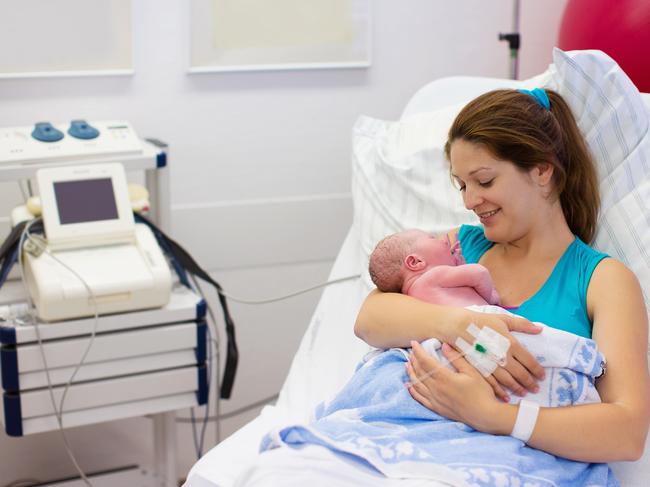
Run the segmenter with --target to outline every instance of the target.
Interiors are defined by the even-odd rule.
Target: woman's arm
[[[595,384],[604,403],[566,408],[544,408],[540,413],[536,427],[529,445],[571,459],[594,462],[639,459],[643,452],[650,418],[650,382],[647,357],[648,333],[647,315],[638,281],[632,272],[615,259],[606,259],[596,268],[590,284],[587,299],[593,310],[593,337],[607,361],[607,373]]]
[[[455,340],[456,333],[455,328],[456,323],[464,319],[464,309],[426,303],[421,300],[400,293],[384,293],[378,290],[373,290],[363,303],[356,320],[354,331],[357,336],[369,344],[377,348],[408,347],[411,340],[422,341],[433,337],[445,341]]]
[[[486,378],[499,398],[508,401],[508,395],[499,383],[517,394],[524,395],[526,390],[534,391],[537,383],[535,377],[542,379],[544,375],[544,370],[530,353],[513,338],[509,331],[518,331],[528,333],[539,333],[542,329],[523,318],[501,314],[478,313],[462,308],[430,304],[412,297],[396,293],[385,293],[375,290],[366,298],[358,315],[355,327],[355,334],[370,345],[380,348],[401,347],[408,347],[412,340],[421,341],[430,338],[436,338],[443,342],[454,344],[459,336],[471,343],[475,340],[467,331],[468,324],[473,323],[480,327],[487,326],[507,337],[511,343],[506,367],[497,369],[494,375]]]
[[[588,307],[593,313],[593,336],[607,359],[607,373],[595,384],[604,403],[554,408],[541,408],[534,431],[528,443],[532,447],[573,460],[592,462],[603,462],[638,459],[642,455],[650,419],[650,382],[647,358],[648,328],[646,312],[639,284],[633,273],[613,259],[606,259],[596,268],[588,290]],[[481,431],[504,435],[511,434],[519,407],[501,403],[488,395],[491,391],[479,388],[480,380],[462,358],[454,362],[461,373],[435,374],[412,387],[412,393],[418,401],[442,414],[447,411],[456,419],[466,422]],[[412,380],[437,364],[429,363],[420,349],[413,365]]]

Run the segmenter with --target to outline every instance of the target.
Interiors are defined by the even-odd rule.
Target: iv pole
[[[519,61],[518,57],[521,41],[521,37],[519,31],[520,9],[520,0],[514,0],[513,5],[513,28],[511,33],[499,33],[498,38],[501,41],[507,41],[510,49],[510,79],[518,79],[519,73]]]

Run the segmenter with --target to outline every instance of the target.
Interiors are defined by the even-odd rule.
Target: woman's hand
[[[456,326],[456,331],[444,340],[451,344],[455,344],[456,338],[460,337],[471,344],[476,339],[467,332],[468,324],[473,323],[480,328],[488,326],[508,339],[510,343],[505,366],[497,368],[491,376],[485,378],[492,387],[497,397],[506,402],[510,399],[505,388],[520,396],[524,396],[527,391],[538,392],[537,379],[542,380],[544,376],[544,369],[530,353],[509,333],[514,331],[532,334],[539,334],[543,328],[535,325],[524,318],[509,315],[484,313],[463,310]]]
[[[462,422],[480,431],[486,431],[492,411],[498,407],[499,403],[492,389],[477,370],[466,361],[461,355],[447,344],[443,344],[442,353],[451,363],[457,372],[448,369],[423,349],[416,341],[411,343],[412,352],[406,366],[407,371],[410,381],[408,389],[413,398],[427,408],[441,415],[453,420]]]

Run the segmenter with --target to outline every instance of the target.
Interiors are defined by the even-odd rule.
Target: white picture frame
[[[132,0],[58,0],[54,1],[30,0],[0,0],[0,46],[0,78],[29,78],[87,76],[130,75],[134,73],[132,47]]]
[[[205,73],[243,71],[322,69],[339,68],[368,68],[371,64],[371,0],[255,0],[189,0],[190,73]]]

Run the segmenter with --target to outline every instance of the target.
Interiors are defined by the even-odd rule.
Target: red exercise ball
[[[650,92],[650,0],[568,0],[563,16],[557,45],[564,50],[598,49],[605,52],[617,62],[641,92]]]

